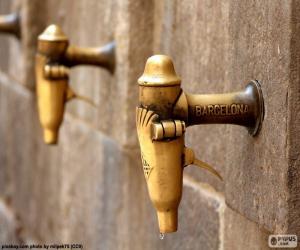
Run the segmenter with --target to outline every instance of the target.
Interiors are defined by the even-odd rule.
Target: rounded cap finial
[[[62,30],[58,25],[52,24],[47,27],[41,35],[39,35],[38,39],[41,41],[68,41],[68,39],[67,37]]]
[[[138,81],[139,85],[146,86],[167,86],[180,85],[181,81],[181,80],[176,74],[172,60],[169,56],[163,55],[156,55],[149,57],[146,63],[143,75],[138,79]]]

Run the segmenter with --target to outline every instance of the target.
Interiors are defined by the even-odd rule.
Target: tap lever
[[[184,167],[188,166],[189,165],[195,165],[199,167],[207,170],[216,176],[221,180],[223,181],[223,179],[222,177],[217,170],[216,171],[213,167],[206,163],[196,158],[193,150],[189,148],[185,147],[184,152]]]
[[[75,92],[69,87],[68,86],[67,93],[67,101],[69,101],[76,98],[89,104],[95,108],[97,107],[97,106],[94,101],[87,97],[79,95]]]

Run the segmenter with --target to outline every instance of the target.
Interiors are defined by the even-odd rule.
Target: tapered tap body
[[[39,117],[44,133],[44,142],[47,144],[56,144],[58,139],[58,131],[63,119],[65,103],[68,98],[68,69],[62,66],[55,65],[55,61],[64,55],[68,46],[68,40],[59,27],[55,25],[51,25],[38,37],[38,50],[36,54],[36,62],[35,66],[36,74],[36,87]]]

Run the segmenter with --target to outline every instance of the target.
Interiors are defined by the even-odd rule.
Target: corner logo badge
[[[269,235],[269,237],[268,244],[270,248],[296,248],[297,246],[297,235]]]

